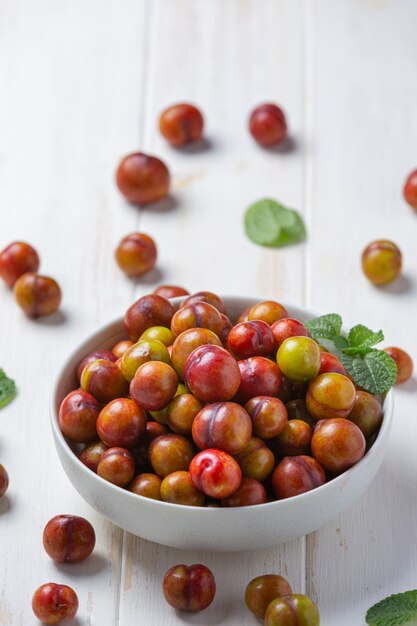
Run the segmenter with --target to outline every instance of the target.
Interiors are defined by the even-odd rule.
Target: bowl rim
[[[238,511],[253,509],[260,512],[274,508],[287,505],[292,502],[307,502],[324,491],[333,488],[342,487],[349,478],[362,471],[362,466],[378,454],[378,440],[380,443],[387,438],[391,427],[394,407],[394,393],[392,388],[385,394],[383,404],[383,420],[374,442],[370,448],[356,464],[336,477],[313,489],[289,498],[274,500],[261,504],[247,505],[243,507],[212,507],[177,504],[148,498],[132,492],[105,480],[82,463],[72,449],[59,426],[59,409],[56,411],[58,391],[61,382],[70,361],[74,360],[83,345],[92,341],[96,335],[106,334],[114,331],[114,335],[120,334],[124,317],[118,317],[102,326],[97,330],[89,335],[72,350],[60,367],[51,389],[50,398],[50,421],[55,441],[67,455],[71,455],[71,459],[85,476],[86,480],[90,480],[122,497],[122,493],[133,502],[158,505],[172,510],[202,512],[196,514],[207,515],[225,515],[224,511]],[[227,299],[229,305],[237,305],[243,300],[251,300],[257,302],[267,300],[257,298],[253,296],[220,295],[221,299]],[[279,302],[287,309],[297,309],[309,316],[315,317],[321,315],[315,311],[305,307],[284,302]],[[188,296],[183,296],[170,299],[173,304],[178,304]]]

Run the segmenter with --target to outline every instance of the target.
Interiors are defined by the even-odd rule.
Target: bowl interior
[[[73,454],[83,446],[68,442],[59,428],[58,416],[60,404],[66,395],[77,387],[76,371],[79,364],[85,355],[98,349],[108,349],[127,336],[123,324],[123,318],[119,318],[93,333],[81,344],[77,347],[65,362],[54,384],[51,397],[51,422],[55,440],[63,452],[72,455],[74,461],[85,475],[86,479],[104,482],[110,491],[116,490],[125,493],[126,497],[135,499],[139,503],[147,499],[108,483],[92,472]],[[260,511],[264,507],[277,507],[292,500],[312,500],[317,492],[328,489],[330,484],[344,483],[350,475],[362,471],[362,467],[377,451],[378,446],[388,437],[393,409],[393,395],[391,390],[383,399],[384,416],[382,424],[374,443],[364,456],[355,466],[317,488],[313,490],[286,500],[268,502],[255,507]],[[229,317],[234,324],[241,312],[247,307],[259,302],[259,298],[232,296],[221,296],[225,302]],[[289,312],[290,316],[305,322],[319,315],[307,309],[283,303]],[[192,509],[216,515],[220,512],[230,511],[231,509],[214,508],[210,509],[173,504],[158,501],[156,506],[171,507],[188,510]],[[178,304],[184,298],[174,298],[173,303]],[[237,507],[236,511],[242,510]]]

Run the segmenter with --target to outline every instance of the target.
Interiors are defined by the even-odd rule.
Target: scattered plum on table
[[[202,115],[197,107],[189,103],[180,103],[167,107],[161,114],[159,120],[159,128],[161,133],[164,137],[171,145],[176,147],[195,142],[201,139],[204,127],[204,120]]]
[[[266,610],[270,602],[276,598],[279,597],[292,595],[292,588],[285,578],[276,574],[265,574],[252,579],[248,584],[245,591],[245,601],[248,608],[254,615],[260,619],[264,619]]]
[[[64,563],[77,563],[89,557],[94,548],[96,539],[94,529],[89,521],[79,516],[64,514],[66,515],[57,515],[50,520],[46,525],[43,532],[43,545],[46,552],[54,561]]]
[[[157,157],[138,152],[126,155],[119,163],[116,173],[116,182],[120,191],[127,200],[134,204],[144,205],[158,201],[164,198],[168,195],[170,183],[170,174],[168,169],[164,162]]]
[[[69,586],[50,582],[42,585],[34,592],[32,599],[32,610],[36,617],[44,624],[56,624],[65,619],[70,619],[74,618],[77,612],[79,604],[77,595],[73,589]]]
[[[174,566],[167,571],[163,580],[163,592],[165,599],[174,609],[189,612],[195,612],[205,610],[212,602],[216,592],[216,586],[214,577],[210,569],[205,566],[200,564],[196,564],[189,566],[182,564]]]
[[[39,268],[40,260],[37,252],[31,245],[25,242],[16,241],[10,244],[0,252],[0,276],[9,287],[13,287],[18,279],[24,274],[28,272],[37,272]]]

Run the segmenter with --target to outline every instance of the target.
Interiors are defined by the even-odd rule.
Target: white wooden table
[[[24,318],[6,287],[0,286],[0,365],[18,382],[19,397],[0,413],[0,461],[8,468],[11,487],[0,503],[0,626],[28,626],[37,623],[31,612],[31,594],[41,584],[50,580],[72,585],[81,598],[76,625],[112,626],[202,624],[244,626],[256,623],[242,602],[245,585],[253,576],[272,571],[286,575],[295,590],[310,594],[319,605],[323,626],[362,626],[367,607],[386,595],[415,587],[417,574],[416,495],[416,381],[411,381],[396,392],[396,414],[388,453],[374,485],[349,512],[314,534],[270,550],[235,554],[191,553],[158,546],[123,532],[94,512],[77,494],[62,471],[50,434],[48,403],[52,381],[69,350],[100,325],[123,313],[132,301],[161,283],[181,284],[189,288],[273,298],[343,315],[347,325],[362,323],[385,330],[387,343],[406,348],[416,360],[416,217],[401,198],[403,179],[417,164],[417,3],[412,0],[204,0],[37,0],[0,0],[0,248],[16,238],[31,241],[42,255],[41,271],[58,279],[64,291],[62,314],[34,322]],[[128,205],[114,187],[114,171],[121,155],[139,148],[163,157],[174,175],[171,201],[140,211]],[[253,201],[269,195],[303,212],[308,228],[307,243],[282,250],[261,249],[247,240],[242,229],[242,212]],[[216,600],[206,612],[194,616],[178,615],[162,601],[161,578],[171,564],[201,562],[213,569],[219,586]],[[40,538],[46,521],[58,512],[83,515],[92,522],[98,535],[95,555],[76,566],[57,566],[45,555]],[[206,118],[207,149],[199,152],[180,151],[169,148],[156,130],[157,116],[166,104],[187,99],[201,106]],[[250,108],[266,99],[281,103],[287,113],[293,144],[291,152],[265,151],[255,145],[246,129]],[[361,274],[360,253],[369,240],[389,236],[403,249],[404,277],[387,289],[374,289]],[[158,268],[141,281],[131,282],[117,268],[112,254],[121,236],[139,229],[154,236],[159,248]]]

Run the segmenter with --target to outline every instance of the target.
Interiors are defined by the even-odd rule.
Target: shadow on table
[[[0,515],[7,513],[11,508],[11,502],[10,497],[6,494],[0,498]]]
[[[405,590],[401,585],[401,581],[414,588],[415,570],[415,563],[417,559],[417,542],[414,531],[414,521],[417,517],[417,498],[415,494],[415,476],[409,463],[405,466],[399,457],[391,454],[384,462],[376,478],[367,491],[351,509],[324,529],[309,536],[308,540],[312,550],[310,559],[311,589],[321,603],[325,612],[333,614],[341,609],[337,590],[343,591],[343,605],[353,607],[358,604],[358,597],[363,599],[364,589],[369,597],[369,606],[391,593],[397,593]],[[326,559],[332,559],[332,569],[340,578],[339,582],[329,586],[323,583],[323,573],[318,566]],[[411,454],[411,444],[397,453],[407,457]],[[379,522],[370,524],[368,520]]]
[[[43,326],[60,326],[68,321],[68,317],[64,311],[60,310],[51,315],[43,317],[36,318],[35,323],[39,324]]]
[[[395,393],[401,392],[411,393],[415,393],[417,390],[417,378],[413,377],[407,381],[403,383],[402,383],[395,388]]]
[[[182,146],[177,146],[173,147],[174,150],[182,153],[187,154],[203,153],[214,149],[218,145],[211,139],[204,136],[201,140],[189,143]]]
[[[54,566],[62,573],[73,575],[76,578],[96,575],[105,570],[109,565],[109,560],[99,553],[93,552],[86,560],[78,563],[63,563],[53,562]]]
[[[179,205],[178,201],[175,196],[170,195],[163,199],[145,206],[141,207],[143,211],[147,212],[148,211],[152,213],[152,214],[157,213],[168,213],[177,210]]]
[[[148,286],[146,285],[154,286],[161,282],[164,278],[164,273],[160,267],[156,267],[152,269],[152,270],[141,276],[135,277],[131,277],[130,280],[135,284],[139,286],[141,285]]]
[[[413,282],[410,277],[405,274],[401,275],[392,283],[378,288],[390,294],[400,295],[407,294],[414,290],[414,286]]]
[[[263,146],[259,145],[260,149],[271,154],[284,155],[292,153],[298,151],[300,148],[300,140],[294,136],[290,136],[282,143],[277,145],[267,146]]]

